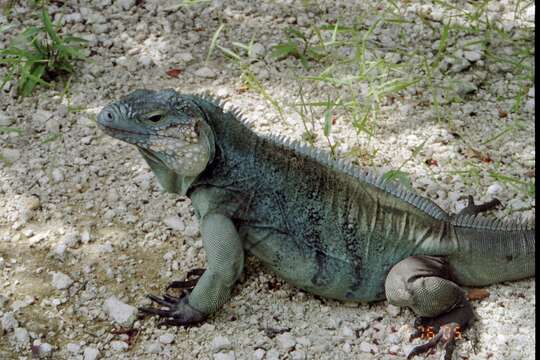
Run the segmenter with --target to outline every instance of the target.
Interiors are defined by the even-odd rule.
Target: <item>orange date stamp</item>
[[[417,328],[420,334],[420,338],[424,340],[431,340],[437,333],[434,327],[432,326],[425,326],[421,325]],[[462,339],[462,333],[461,329],[458,325],[454,330],[454,335],[453,335],[455,340]]]

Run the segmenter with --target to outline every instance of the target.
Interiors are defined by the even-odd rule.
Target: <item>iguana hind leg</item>
[[[230,298],[233,286],[240,276],[244,265],[244,252],[241,241],[232,221],[223,215],[211,213],[204,216],[201,223],[201,232],[203,239],[203,244],[206,251],[208,265],[201,276],[199,271],[191,271],[188,275],[200,276],[190,294],[185,294],[179,297],[175,297],[166,294],[161,298],[153,295],[149,296],[151,300],[167,309],[161,309],[144,307],[139,309],[145,313],[162,317],[166,319],[162,324],[169,325],[190,325],[202,322],[209,315],[221,308],[226,301]],[[193,284],[191,280],[179,282],[173,282],[170,287],[190,289]]]
[[[498,199],[494,199],[488,202],[476,205],[472,196],[468,195],[468,202],[467,206],[460,211],[457,215],[476,215],[480,213],[488,211],[493,209],[502,204]]]
[[[466,297],[466,292],[452,281],[447,261],[443,257],[427,256],[411,256],[396,264],[390,271],[386,279],[385,286],[386,297],[391,304],[399,306],[409,306],[419,317],[415,322],[416,333],[410,338],[421,337],[430,340],[426,343],[414,348],[408,356],[409,359],[419,354],[435,348],[438,343],[442,343],[446,352],[445,359],[451,359],[452,353],[455,346],[455,340],[461,336],[461,331],[466,328],[471,320],[475,317],[471,306]]]

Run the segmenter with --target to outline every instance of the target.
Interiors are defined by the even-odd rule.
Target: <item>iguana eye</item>
[[[155,123],[160,121],[163,117],[163,115],[161,114],[156,114],[149,116],[147,119],[148,121],[153,122]]]

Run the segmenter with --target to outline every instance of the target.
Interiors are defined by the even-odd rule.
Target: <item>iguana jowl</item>
[[[165,324],[186,325],[198,323],[221,308],[230,297],[232,288],[243,270],[245,253],[253,254],[282,278],[307,291],[328,298],[353,301],[374,301],[386,298],[392,304],[410,307],[419,317],[415,325],[432,325],[437,335],[425,345],[415,347],[409,357],[425,351],[442,341],[446,349],[446,357],[451,356],[455,334],[475,317],[461,286],[478,286],[535,276],[535,231],[533,225],[480,218],[477,213],[492,208],[496,203],[476,206],[473,202],[459,215],[448,215],[434,203],[396,185],[386,183],[367,172],[342,162],[336,162],[324,153],[280,137],[262,137],[255,134],[237,112],[225,112],[220,101],[207,96],[181,95],[172,90],[153,91],[137,90],[126,97],[105,107],[98,116],[98,124],[107,134],[136,146],[166,191],[189,196],[198,216],[207,260],[206,270],[190,273],[201,276],[198,280],[172,282],[171,287],[194,288],[188,295],[178,298],[167,294],[162,297],[150,295],[151,299],[167,309],[141,308],[145,312],[166,318]]]

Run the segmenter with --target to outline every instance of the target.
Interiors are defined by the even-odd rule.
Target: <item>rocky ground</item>
[[[251,258],[232,301],[204,325],[188,329],[159,327],[153,319],[136,319],[135,307],[149,303],[144,294],[161,292],[170,280],[181,278],[189,268],[204,266],[205,255],[189,199],[163,193],[134,148],[105,136],[95,126],[95,115],[103,105],[137,88],[174,88],[182,92],[211,91],[243,110],[260,134],[283,134],[296,139],[312,139],[315,147],[335,151],[336,156],[384,172],[395,168],[407,175],[416,191],[453,213],[465,207],[467,194],[482,202],[497,196],[505,206],[490,215],[507,219],[532,219],[535,214],[534,76],[531,72],[534,62],[534,5],[512,1],[492,1],[476,13],[473,2],[462,2],[454,9],[428,2],[372,2],[212,1],[177,8],[178,1],[93,0],[86,2],[52,0],[48,10],[55,20],[63,22],[62,31],[88,39],[87,59],[79,63],[66,96],[61,86],[39,87],[31,98],[16,99],[14,83],[5,84],[0,97],[0,245],[0,359],[39,357],[61,359],[394,359],[403,358],[419,340],[409,343],[413,313],[384,303],[352,304],[319,299],[280,281]],[[533,359],[535,355],[535,281],[531,279],[488,287],[489,297],[473,303],[480,318],[458,343],[455,359]],[[364,41],[360,52],[334,42],[325,58],[308,60],[307,68],[294,56],[279,60],[272,57],[272,46],[286,42],[285,29],[291,27],[309,34],[310,44],[319,41],[311,25],[328,29],[321,32],[323,39]],[[306,127],[297,106],[300,83],[305,102],[342,99],[374,104],[365,127],[349,118],[351,109],[335,108],[331,130],[317,108]],[[37,23],[36,10],[21,2],[0,18],[0,25],[15,25],[0,38],[0,49],[25,26]],[[416,82],[402,88],[380,89],[385,80],[411,75]],[[301,76],[318,76],[333,63],[332,81],[308,81]],[[446,51],[439,52],[447,19],[457,26],[449,32]],[[214,44],[234,51],[243,57],[235,62]],[[440,64],[428,78],[426,63],[433,63],[441,53]],[[359,29],[356,35],[336,30],[336,24]],[[477,18],[492,20],[499,30],[487,29]],[[356,64],[336,61],[361,53]],[[251,51],[247,54],[233,42],[248,44],[252,41]],[[284,106],[283,117],[269,99]],[[362,66],[370,68],[356,78]],[[471,26],[464,34],[458,26]]]

